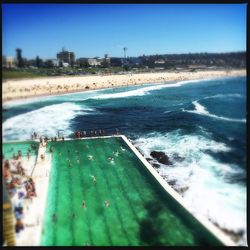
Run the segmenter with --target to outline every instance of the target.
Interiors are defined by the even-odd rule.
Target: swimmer
[[[121,146],[120,147],[122,151],[124,151],[126,150]]]
[[[57,221],[57,217],[55,213],[52,215],[52,221],[55,222]]]
[[[75,213],[71,213],[70,216],[70,218],[74,219],[76,217]]]
[[[109,207],[110,203],[108,200],[107,201],[106,199],[104,203],[105,207]]]
[[[91,155],[89,155],[88,158],[89,160],[93,160],[93,156]]]
[[[80,163],[80,159],[78,157],[77,161],[78,165]]]
[[[119,152],[117,151],[112,153],[117,157],[119,156]]]
[[[86,203],[85,199],[84,201],[83,199],[82,206],[83,208],[87,208]]]
[[[94,184],[96,183],[96,179],[95,176],[91,175],[92,180]]]

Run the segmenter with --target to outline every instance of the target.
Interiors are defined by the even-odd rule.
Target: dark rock
[[[155,163],[153,163],[153,167],[158,168],[160,167],[160,165]]]
[[[173,164],[169,161],[169,157],[163,152],[157,151],[153,151],[149,154],[154,158],[158,161],[158,162],[166,165],[170,165]]]
[[[170,180],[166,182],[171,186],[174,186],[176,184],[176,180]]]
[[[147,161],[153,161],[153,159],[151,158],[146,158]]]
[[[183,187],[179,189],[178,188],[178,192],[181,194],[183,194],[190,188],[186,186],[187,187]]]

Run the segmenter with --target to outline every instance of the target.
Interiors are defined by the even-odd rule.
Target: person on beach
[[[40,157],[41,157],[41,160],[44,160],[44,155],[42,153]]]
[[[86,203],[86,201],[84,199],[82,203],[82,208],[87,208]]]

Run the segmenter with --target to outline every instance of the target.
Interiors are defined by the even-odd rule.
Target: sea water
[[[171,186],[180,193],[196,214],[201,214],[221,228],[235,233],[240,236],[240,244],[246,244],[246,77],[232,77],[226,78],[151,84],[110,89],[30,99],[6,103],[3,107],[3,140],[29,140],[33,131],[41,135],[54,136],[62,129],[64,136],[71,136],[75,130],[88,131],[96,129],[104,129],[106,133],[114,133],[117,127],[122,134],[128,135],[146,158],[151,158],[150,153],[155,150],[163,152],[168,156],[172,164],[170,165],[159,164],[158,171]]]

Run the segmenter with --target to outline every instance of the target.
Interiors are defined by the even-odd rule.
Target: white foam
[[[164,152],[168,155],[173,164],[172,166],[167,166],[160,164],[161,166],[158,170],[163,177],[169,181],[175,181],[174,188],[181,193],[181,188],[189,187],[182,195],[192,208],[194,213],[201,214],[205,216],[222,227],[236,232],[242,229],[246,234],[246,187],[239,184],[227,183],[223,178],[226,174],[241,173],[245,171],[233,164],[226,164],[219,162],[210,155],[203,151],[207,149],[217,152],[228,152],[231,150],[224,144],[199,135],[182,135],[178,129],[177,131],[171,132],[165,134],[153,133],[135,140],[135,145],[139,147],[145,157],[150,157],[150,152],[157,150]],[[174,157],[177,155],[183,158],[182,161],[175,160]]]
[[[25,140],[30,139],[33,131],[36,131],[39,135],[56,136],[59,129],[62,130],[64,135],[68,135],[72,132],[70,128],[70,121],[78,115],[81,114],[85,114],[92,109],[88,108],[84,108],[72,103],[66,102],[64,103],[51,105],[32,111],[19,115],[10,118],[6,120],[3,124],[3,138],[6,140]]]
[[[183,85],[191,83],[208,81],[211,79],[203,79],[201,80],[191,80],[181,81],[174,83],[156,84],[156,83],[152,86],[142,87],[135,90],[132,90],[123,92],[115,93],[103,94],[93,97],[90,98],[95,99],[105,99],[118,98],[122,98],[136,96],[142,96],[146,95],[150,93],[150,91],[159,90],[164,88],[168,88],[179,87]]]
[[[38,97],[32,97],[23,99],[13,100],[8,101],[4,103],[3,104],[3,108],[11,108],[17,106],[29,104],[34,103],[41,102],[45,102],[51,98],[52,97],[46,96],[48,97],[42,96]]]
[[[201,115],[203,115],[217,119],[222,120],[234,122],[241,122],[245,123],[246,121],[246,119],[241,119],[231,118],[220,116],[218,116],[214,114],[209,113],[206,108],[199,103],[197,102],[199,101],[193,101],[192,103],[195,107],[195,109],[193,110],[186,110],[182,108],[181,110],[185,112],[193,113]]]
[[[211,96],[204,97],[204,99],[217,98],[231,97],[242,98],[243,98],[243,95],[235,93],[236,94],[219,94]]]

